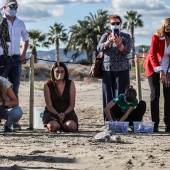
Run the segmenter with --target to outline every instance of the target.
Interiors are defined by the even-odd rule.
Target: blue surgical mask
[[[120,31],[120,25],[114,25],[110,26],[110,27],[113,33],[114,29],[119,29]]]
[[[17,12],[16,10],[7,10],[8,15],[11,17],[15,17]]]

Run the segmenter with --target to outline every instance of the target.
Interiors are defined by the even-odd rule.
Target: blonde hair
[[[165,31],[165,27],[169,25],[170,25],[170,18],[166,18],[165,20],[164,18],[161,28],[156,31],[155,33],[158,37],[162,37],[165,36],[164,31]]]

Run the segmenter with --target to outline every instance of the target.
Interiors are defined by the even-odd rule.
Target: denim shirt
[[[123,52],[122,50],[121,52],[118,47],[117,47],[115,43],[111,44],[106,48],[105,47],[105,42],[109,40],[110,36],[108,36],[108,33],[103,34],[97,46],[97,50],[101,52],[104,52],[104,54],[102,68],[103,70],[108,71],[120,71],[129,70],[129,62],[127,58],[127,56],[130,52],[132,47],[132,41],[130,35],[122,32],[120,34],[120,41],[124,46]]]

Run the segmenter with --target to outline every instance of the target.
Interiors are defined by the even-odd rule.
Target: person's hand
[[[163,70],[161,70],[160,73],[160,83],[164,84],[166,87],[167,83],[167,79],[165,74]]]
[[[21,64],[26,64],[26,56],[24,55],[22,55],[20,56],[21,60]]]
[[[61,112],[59,115],[60,120],[61,124],[65,118],[65,114]]]
[[[167,87],[169,87],[170,85],[170,73],[168,72],[166,76],[167,83]]]
[[[114,43],[117,45],[118,45],[122,42],[120,42],[120,37],[116,35],[115,36],[112,32],[110,36],[109,42]]]

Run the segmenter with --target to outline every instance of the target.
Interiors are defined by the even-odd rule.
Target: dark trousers
[[[102,74],[103,79],[102,80],[102,85],[103,101],[103,114],[104,122],[106,117],[104,111],[104,110],[107,105],[112,99],[116,97],[120,94],[125,92],[125,90],[126,86],[130,84],[129,70],[124,70],[126,71],[113,72],[115,71],[103,71]]]
[[[129,115],[127,119],[124,121],[129,121],[129,125],[131,126],[133,125],[133,121],[142,121],[143,116],[146,110],[146,102],[144,101],[140,101],[135,108]],[[111,115],[113,119],[113,120],[117,121],[115,120],[120,120],[121,118],[125,113],[123,112],[122,111],[120,107],[116,104],[116,106],[115,104],[111,110]]]
[[[151,113],[152,121],[155,122],[154,126],[157,127],[158,127],[160,119],[159,114],[159,106],[160,90],[160,75],[159,73],[155,73],[148,77],[148,81],[150,86],[151,93],[150,94],[150,101]],[[164,122],[166,125],[170,125],[170,87],[167,87],[163,85],[163,89],[164,103]]]

